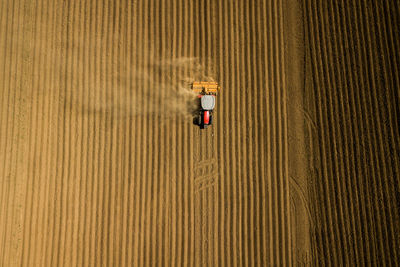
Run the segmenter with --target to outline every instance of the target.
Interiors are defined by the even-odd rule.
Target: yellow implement
[[[193,82],[192,86],[192,90],[197,93],[202,94],[207,94],[217,95],[220,89],[220,87],[217,82]]]

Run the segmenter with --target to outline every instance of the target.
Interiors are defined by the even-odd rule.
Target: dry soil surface
[[[399,111],[399,5],[394,1],[230,0],[156,0],[128,1],[2,0],[0,4],[0,266],[222,266],[363,265],[396,264],[399,259]],[[218,96],[212,127],[202,130],[192,124],[193,96],[189,83],[195,80],[218,81],[222,89]]]

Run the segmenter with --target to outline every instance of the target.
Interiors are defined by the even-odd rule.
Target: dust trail
[[[87,38],[78,34],[73,35],[65,34],[57,42],[51,43],[46,39],[39,37],[29,43],[19,42],[15,44],[19,51],[25,51],[27,46],[32,46],[38,58],[42,58],[46,62],[53,62],[46,71],[50,73],[40,73],[41,77],[54,77],[54,84],[58,84],[60,92],[59,98],[53,101],[66,101],[66,105],[74,114],[81,115],[105,113],[113,117],[124,117],[150,115],[162,118],[184,118],[191,117],[193,112],[196,108],[196,96],[190,89],[192,81],[215,81],[210,76],[213,72],[213,67],[209,64],[213,60],[193,57],[163,57],[157,56],[161,51],[150,51],[145,41],[140,45],[141,49],[132,51],[125,48],[136,44],[127,43],[124,36],[111,34],[108,38],[92,33]],[[53,88],[40,88],[44,94],[49,94]],[[106,49],[110,38],[114,47]],[[43,49],[41,43],[47,43],[46,49]],[[90,51],[95,51],[96,59]],[[42,28],[47,25],[43,23]]]
[[[191,83],[195,81],[213,81],[213,79],[205,75],[205,69],[198,58],[181,57],[179,58],[164,60],[152,60],[137,73],[135,78],[142,82],[145,86],[141,89],[144,93],[143,97],[137,96],[133,102],[146,107],[143,111],[149,113],[163,117],[168,117],[180,115],[187,116],[191,116],[192,112],[196,108],[195,103],[196,96],[191,90]],[[138,92],[137,88],[131,88],[132,92]],[[140,111],[134,110],[133,114],[140,114]]]
[[[79,115],[105,113],[113,117],[124,117],[149,115],[164,118],[183,118],[191,117],[193,112],[196,108],[196,96],[190,89],[192,81],[215,81],[209,75],[213,73],[210,59],[190,57],[164,57],[156,56],[159,52],[144,48],[133,52],[125,48],[136,44],[127,43],[123,36],[117,35],[110,35],[113,45],[111,49],[108,44],[110,39],[89,32],[88,42],[82,35],[63,35],[59,41],[51,43],[46,39],[39,37],[29,44],[20,42],[15,44],[19,51],[27,50],[28,45],[33,47],[38,58],[53,64],[47,68],[48,74],[40,73],[41,77],[48,76],[54,77],[54,84],[59,84],[60,96],[54,101],[66,101],[69,108],[73,113]],[[48,95],[53,88],[37,88]],[[47,47],[43,50],[41,43],[48,43]],[[143,42],[139,47],[146,47],[146,42]],[[88,51],[95,51],[95,57]]]
[[[88,103],[82,103],[79,99],[75,99],[83,111],[91,113],[105,113],[112,114],[119,117],[147,115],[151,115],[163,118],[186,118],[191,117],[196,108],[196,95],[191,90],[191,83],[194,81],[214,81],[211,77],[206,75],[206,70],[198,58],[188,57],[181,57],[173,59],[157,59],[151,58],[148,63],[134,68],[131,73],[124,72],[118,73],[109,73],[108,82],[99,88],[89,88],[96,95],[103,95],[102,101],[93,100]]]

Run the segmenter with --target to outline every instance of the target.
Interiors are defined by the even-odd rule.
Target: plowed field
[[[312,258],[315,265],[331,264],[335,266],[395,266],[399,264],[400,233],[399,202],[400,191],[399,182],[400,161],[399,108],[399,18],[400,10],[398,1],[305,1],[304,8],[306,30],[307,78],[306,94],[311,96],[305,107],[311,116],[310,131],[314,137],[311,147],[313,156],[310,160],[315,178],[309,192],[312,213],[315,224],[311,232],[312,242]]]
[[[399,5],[394,1],[306,1],[288,0],[222,1],[156,0],[128,1],[2,0],[0,4],[0,266],[209,266],[374,265],[396,265],[400,255],[399,190],[399,56]],[[193,96],[189,85],[194,80],[218,81],[221,86],[211,127],[203,130],[192,124]]]

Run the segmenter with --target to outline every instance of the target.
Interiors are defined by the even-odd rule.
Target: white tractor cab
[[[212,112],[215,106],[215,96],[213,95],[202,95],[200,98],[201,105],[201,109],[199,119],[199,125],[201,129],[207,128],[208,126],[212,124]]]
[[[199,93],[198,97],[199,101],[199,109],[193,121],[196,125],[200,126],[200,129],[204,129],[208,127],[208,126],[212,124],[212,113],[215,106],[217,92],[218,94],[220,87],[219,89],[218,83],[214,82],[196,82],[192,84],[192,88],[195,92]]]

